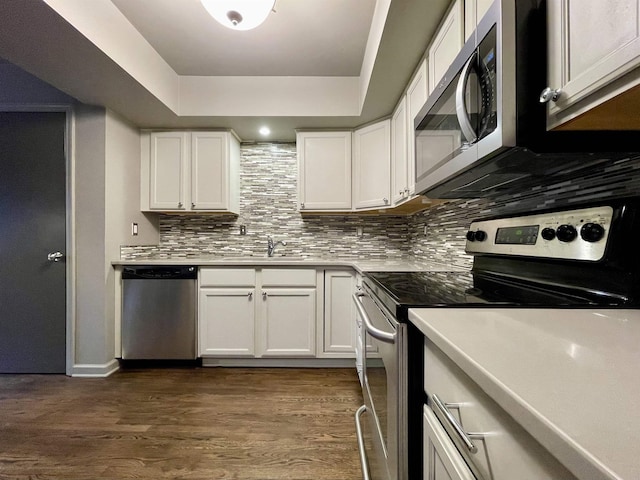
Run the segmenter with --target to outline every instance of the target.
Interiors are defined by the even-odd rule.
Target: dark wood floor
[[[126,370],[105,379],[83,379],[52,375],[0,375],[0,479],[150,479],[337,480],[358,480],[362,479],[352,416],[362,400],[355,369],[252,369],[198,368],[194,369]]]

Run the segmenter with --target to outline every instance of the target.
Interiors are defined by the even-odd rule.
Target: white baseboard
[[[74,377],[97,378],[109,376],[117,371],[120,367],[117,359],[114,359],[104,364],[75,364],[72,368],[71,376]]]
[[[342,359],[326,358],[322,359],[314,358],[305,359],[299,358],[286,359],[264,358],[210,358],[202,357],[202,367],[278,367],[301,368],[355,368],[355,359]]]

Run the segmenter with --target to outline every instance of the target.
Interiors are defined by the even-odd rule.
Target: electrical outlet
[[[240,235],[246,235],[246,226],[244,225],[240,225]]]
[[[427,227],[425,224],[424,229],[424,234],[426,237],[427,233]]]
[[[132,227],[131,230],[132,236],[137,236],[138,234],[138,223],[134,223],[136,222],[132,223]]]
[[[356,229],[356,236],[363,236],[363,227],[361,226],[357,226]]]

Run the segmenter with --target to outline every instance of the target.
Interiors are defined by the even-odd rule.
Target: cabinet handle
[[[253,294],[253,292],[249,292],[248,295],[248,299],[251,300],[252,300]]]
[[[301,203],[300,206],[301,209],[304,209],[305,208],[305,204],[303,203]]]
[[[539,99],[540,103],[547,103],[550,101],[557,102],[562,92],[562,89],[553,89],[550,87],[546,87],[541,93]]]
[[[183,207],[183,203],[181,202],[178,203],[178,208],[182,208]]]
[[[444,425],[449,424],[468,450],[469,452],[473,454],[477,453],[477,447],[472,443],[470,438],[455,418],[449,411],[446,405],[439,399],[437,395],[433,394],[431,396],[432,403],[435,408],[434,411],[436,414],[441,413],[444,419],[440,418]]]
[[[268,299],[267,298],[267,292],[262,292],[263,301],[264,300]]]

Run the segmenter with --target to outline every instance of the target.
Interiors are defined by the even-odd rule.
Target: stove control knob
[[[483,230],[479,230],[475,232],[475,240],[482,242],[482,241],[486,240],[487,236],[486,232],[482,231]]]
[[[604,228],[600,224],[594,223],[585,223],[580,230],[580,235],[582,239],[588,242],[592,243],[596,242],[600,240],[604,237]]]
[[[466,239],[471,242],[474,242],[476,238],[475,236],[475,232],[471,231],[468,231],[466,234]]]
[[[541,235],[544,240],[553,240],[556,236],[556,231],[552,228],[546,227],[541,231]]]
[[[556,230],[556,234],[559,241],[567,243],[573,241],[577,236],[577,231],[572,225],[564,224],[559,226]]]

